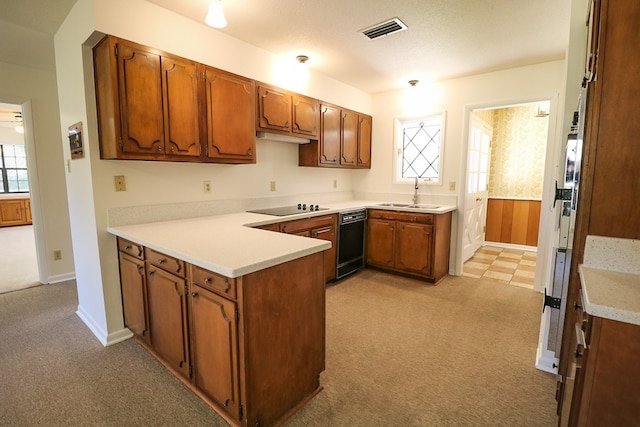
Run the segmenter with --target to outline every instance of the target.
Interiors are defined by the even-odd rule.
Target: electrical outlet
[[[62,254],[61,250],[54,250],[53,253],[53,259],[56,260],[61,260],[62,258]]]
[[[271,192],[275,192],[276,190],[276,181],[271,181],[270,184],[270,190]]]
[[[211,181],[207,180],[205,181],[203,181],[203,189],[205,193],[210,193],[211,191]]]
[[[115,190],[116,192],[125,191],[126,191],[126,185],[125,176],[114,176]]]
[[[335,178],[333,181],[333,188],[336,189],[337,189],[337,181]]]
[[[451,181],[450,183],[449,181],[449,191],[455,191],[456,187],[456,183],[455,181]]]

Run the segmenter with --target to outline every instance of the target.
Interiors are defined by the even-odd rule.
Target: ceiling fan
[[[0,110],[0,126],[9,127],[13,127],[19,133],[24,133],[22,111]]]

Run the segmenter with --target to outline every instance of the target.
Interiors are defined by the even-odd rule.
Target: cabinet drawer
[[[292,234],[296,234],[302,231],[307,230],[329,226],[334,226],[336,219],[335,215],[325,215],[323,216],[315,217],[297,220],[289,221],[281,224],[280,228],[281,232]]]
[[[197,285],[213,291],[233,299],[236,299],[236,279],[226,277],[199,267],[197,266],[191,265],[191,279],[193,283]]]
[[[408,222],[412,222],[424,224],[433,224],[433,214],[419,213],[404,212],[387,210],[370,210],[369,214],[369,218],[373,218],[389,220],[395,220]]]
[[[176,258],[166,255],[148,248],[145,248],[145,256],[147,261],[152,265],[162,269],[166,271],[177,275],[181,277],[185,277],[185,262]]]
[[[136,244],[127,240],[122,238],[118,238],[117,242],[119,251],[126,253],[136,258],[140,259],[144,259],[144,248],[142,245]]]

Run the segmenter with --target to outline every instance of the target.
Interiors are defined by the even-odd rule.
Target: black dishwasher
[[[354,272],[363,267],[364,263],[365,223],[367,216],[365,208],[352,211],[339,213],[339,218],[337,260],[337,280]]]

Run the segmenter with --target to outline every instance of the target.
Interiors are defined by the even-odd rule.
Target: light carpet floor
[[[23,226],[5,227],[0,228],[0,293],[4,293],[39,285],[38,269],[35,245],[35,239],[32,225]]]

